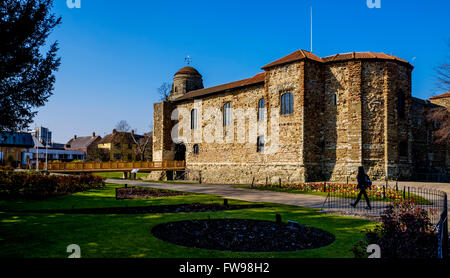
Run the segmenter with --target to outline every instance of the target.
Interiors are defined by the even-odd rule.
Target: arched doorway
[[[181,142],[182,143],[176,143],[174,147],[174,160],[179,161],[185,161],[186,157],[186,148],[185,144]],[[185,171],[178,171],[172,172],[174,171],[168,171],[167,174],[167,179],[170,180],[184,180],[185,176]]]
[[[175,149],[174,147],[175,155],[174,160],[179,161],[184,161],[186,158],[186,147],[184,143],[178,143],[176,144],[175,145]]]

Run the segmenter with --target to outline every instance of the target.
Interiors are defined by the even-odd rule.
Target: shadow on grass
[[[0,257],[7,258],[66,258],[69,254],[65,252],[69,244],[79,244],[83,258],[135,258],[139,257],[154,258],[232,258],[303,257],[316,258],[325,257],[338,258],[353,257],[350,248],[363,237],[362,230],[373,227],[374,223],[367,220],[324,214],[314,209],[264,203],[265,207],[228,211],[188,212],[171,213],[133,214],[122,215],[114,214],[95,215],[91,214],[35,213],[25,213],[23,210],[88,208],[171,205],[193,203],[223,203],[223,198],[207,195],[193,195],[157,198],[146,200],[115,200],[114,194],[116,185],[109,185],[104,189],[57,197],[42,201],[0,201],[2,209],[17,210],[16,212],[0,212],[0,246]],[[216,251],[184,247],[162,241],[151,235],[151,229],[157,225],[169,222],[197,219],[214,219],[233,218],[275,221],[275,214],[281,214],[283,222],[291,220],[332,233],[336,239],[331,245],[318,249],[287,252],[275,252],[263,253]],[[242,201],[229,200],[230,205],[256,204]]]

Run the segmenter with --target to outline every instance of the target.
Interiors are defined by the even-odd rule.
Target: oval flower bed
[[[300,225],[296,225],[266,221],[242,219],[209,219],[205,220],[197,220],[173,222],[157,225],[151,230],[154,236],[164,241],[188,247],[227,251],[246,252],[274,252],[293,251],[318,248],[326,246],[334,242],[335,238],[332,234],[316,228]]]

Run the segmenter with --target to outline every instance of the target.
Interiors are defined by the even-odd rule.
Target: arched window
[[[406,141],[401,141],[399,145],[399,155],[403,157],[407,157],[408,155],[408,142]]]
[[[399,92],[397,95],[397,107],[398,117],[401,119],[405,118],[405,97],[403,92]]]
[[[264,120],[265,106],[265,99],[263,98],[259,100],[258,105],[258,120],[260,121]]]
[[[226,102],[223,108],[223,125],[225,126],[229,126],[231,123],[231,104],[230,102]]]
[[[293,114],[293,97],[292,93],[286,93],[281,96],[281,114],[284,115]]]
[[[196,143],[193,147],[193,153],[196,155],[200,154],[199,153],[199,145],[197,144]]]
[[[336,106],[338,102],[338,98],[337,94],[333,94],[332,97],[332,104]]]
[[[191,112],[191,130],[196,130],[197,128],[197,109],[192,109]]]
[[[264,152],[264,136],[259,136],[257,139],[257,152]]]

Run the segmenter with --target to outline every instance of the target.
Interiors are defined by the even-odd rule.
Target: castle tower
[[[172,90],[170,95],[169,100],[173,100],[187,93],[188,92],[204,88],[203,85],[202,76],[194,67],[186,66],[178,71],[174,76]]]

